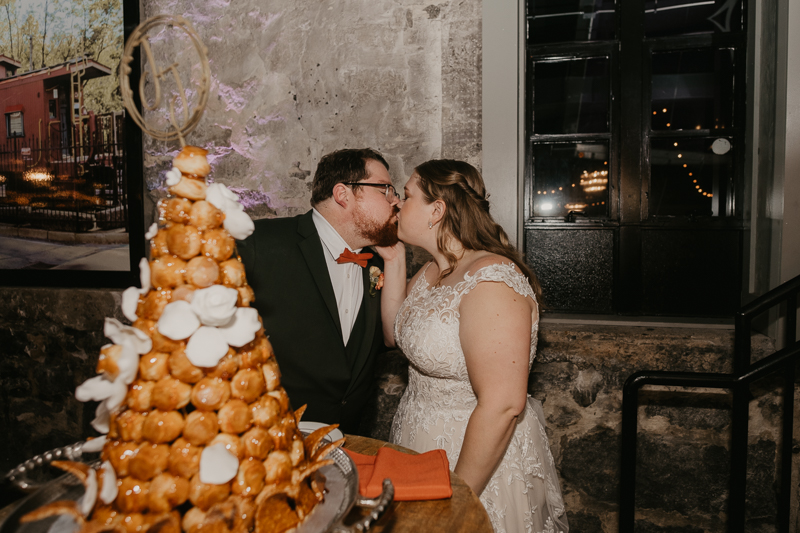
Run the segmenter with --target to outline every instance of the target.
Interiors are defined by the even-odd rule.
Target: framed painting
[[[139,22],[139,5],[137,0],[7,0],[0,4],[0,105],[3,115],[0,121],[0,285],[67,287],[125,287],[138,282],[138,260],[144,256],[142,133],[123,107],[119,81],[119,65],[126,39]],[[139,84],[139,59],[134,57],[131,84]]]

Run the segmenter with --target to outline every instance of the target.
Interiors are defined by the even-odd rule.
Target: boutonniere
[[[371,266],[369,269],[369,276],[370,286],[369,293],[371,297],[375,297],[378,291],[383,287],[384,281],[384,274],[379,267],[375,266]]]

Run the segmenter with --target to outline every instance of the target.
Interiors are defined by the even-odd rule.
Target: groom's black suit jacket
[[[248,281],[255,293],[254,307],[260,312],[265,330],[273,347],[282,376],[281,380],[294,408],[308,404],[303,420],[338,424],[344,433],[357,433],[365,405],[371,399],[375,358],[384,348],[380,319],[380,292],[375,296],[370,295],[368,270],[371,265],[384,266],[376,253],[363,270],[364,295],[357,319],[347,345],[344,345],[336,300],[324,256],[323,248],[310,212],[293,218],[262,219],[255,222],[255,231],[249,238],[236,244],[245,267]]]

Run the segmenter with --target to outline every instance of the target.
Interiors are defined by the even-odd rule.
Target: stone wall
[[[447,157],[462,159],[481,166],[481,0],[462,0],[433,4],[404,0],[350,0],[313,2],[241,0],[234,2],[222,0],[143,0],[144,16],[179,12],[192,23],[207,46],[211,72],[211,89],[207,109],[196,131],[186,141],[209,149],[213,180],[225,183],[242,196],[248,213],[255,218],[296,215],[308,210],[313,172],[320,157],[338,148],[370,146],[382,152],[388,161],[393,182],[401,188],[415,166],[431,158]],[[145,178],[149,194],[147,224],[151,223],[154,202],[165,195],[164,175],[178,149],[177,142],[145,141]],[[160,36],[152,45],[159,65],[173,61],[189,65],[198,57],[188,43]],[[144,115],[155,126],[166,127],[164,112]],[[196,68],[183,82],[195,87],[198,72]]]
[[[551,447],[560,473],[572,530],[581,533],[617,531],[622,385],[631,373],[644,369],[730,372],[733,335],[731,330],[567,325],[545,321],[541,324],[539,348],[529,382],[529,392],[543,403]],[[73,396],[75,387],[93,374],[100,347],[108,341],[102,335],[104,316],[119,317],[119,291],[52,289],[0,289],[0,430],[7,437],[0,440],[0,473],[35,454],[94,435],[89,423],[94,416],[94,406],[78,403]],[[710,389],[692,392],[649,389],[641,395],[637,498],[640,531],[680,533],[724,531],[729,449],[729,394]],[[776,470],[781,403],[772,379],[754,386],[751,408],[747,531],[774,532]],[[391,420],[407,381],[407,363],[401,353],[395,350],[382,359],[376,380],[378,390],[361,433],[387,440]],[[768,338],[753,336],[754,360],[773,350]],[[794,477],[797,481],[800,428],[796,428]]]

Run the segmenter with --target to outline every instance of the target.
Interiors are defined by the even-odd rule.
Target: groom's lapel
[[[321,242],[312,218],[311,211],[299,218],[298,227],[298,233],[305,238],[299,243],[299,247],[304,256],[305,260],[339,333],[338,337],[341,342],[341,325],[334,292],[325,260]]]

